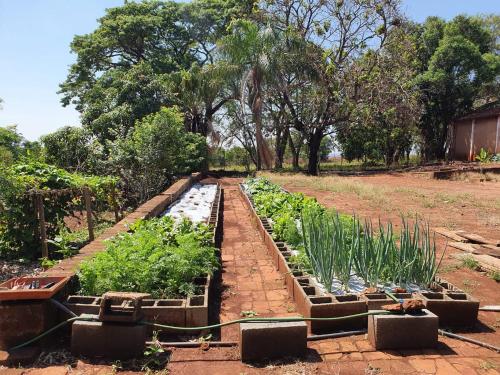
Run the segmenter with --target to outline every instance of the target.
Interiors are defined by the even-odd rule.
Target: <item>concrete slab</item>
[[[387,349],[420,349],[433,348],[437,345],[438,339],[438,330],[439,320],[437,316],[428,310],[424,309],[421,314],[415,315],[410,315],[406,314],[402,315],[397,314],[389,315],[370,315],[368,318],[368,339],[373,346],[378,350]]]
[[[75,321],[72,327],[71,346],[71,350],[74,355],[81,355],[92,358],[100,357],[104,357],[116,359],[127,359],[139,357],[143,355],[146,340],[147,328],[145,325],[124,324],[86,321]]]
[[[289,356],[295,356],[299,357],[305,354],[307,347],[307,324],[304,322],[275,322],[271,323],[240,323],[240,349],[242,361],[261,361],[265,359],[270,359],[281,358]]]

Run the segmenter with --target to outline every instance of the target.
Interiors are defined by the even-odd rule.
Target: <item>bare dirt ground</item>
[[[434,180],[429,173],[387,173],[364,176],[341,177],[337,176],[312,177],[294,174],[273,174],[263,174],[292,192],[301,192],[309,196],[316,197],[319,202],[327,207],[334,208],[341,212],[385,222],[391,221],[397,230],[400,226],[401,216],[413,218],[417,215],[423,219],[429,221],[431,227],[445,227],[451,229],[461,229],[493,239],[500,239],[500,181],[481,181],[473,175],[466,180]],[[452,255],[461,251],[445,245],[448,240],[437,234],[438,251],[446,250],[439,273],[444,278],[472,295],[481,301],[481,305],[500,305],[500,290],[499,283],[494,281],[484,272],[480,272],[463,267]],[[500,313],[488,312],[479,312],[480,323],[476,330],[466,335],[498,345],[500,341]]]

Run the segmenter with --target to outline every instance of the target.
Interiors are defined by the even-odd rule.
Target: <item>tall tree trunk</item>
[[[275,169],[279,169],[283,168],[283,164],[284,154],[286,150],[286,147],[288,139],[289,128],[286,125],[283,130],[278,124],[276,128],[276,133],[275,156]]]
[[[252,73],[253,83],[253,88],[255,93],[252,104],[252,114],[256,129],[256,142],[258,158],[258,163],[257,168],[259,171],[263,165],[265,169],[270,169],[272,163],[271,154],[268,146],[262,134],[262,89],[261,85],[262,81],[262,75],[259,68],[254,68]]]
[[[296,146],[293,142],[292,133],[288,131],[288,135],[289,145],[292,155],[292,166],[294,171],[298,171],[300,168],[299,164],[300,150],[300,144]]]
[[[323,137],[323,130],[316,128],[309,137],[309,141],[308,144],[309,148],[308,159],[308,173],[312,175],[319,175],[319,153],[320,149],[321,141]]]

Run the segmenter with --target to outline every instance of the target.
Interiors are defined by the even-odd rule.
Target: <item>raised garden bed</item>
[[[299,269],[289,261],[294,251],[283,241],[276,241],[273,237],[273,228],[268,219],[258,215],[253,199],[240,184],[240,193],[246,206],[252,214],[252,219],[265,243],[276,268],[284,277],[287,290],[296,303],[298,312],[307,317],[333,317],[366,312],[370,310],[379,310],[381,306],[393,303],[392,299],[385,293],[355,293],[339,296],[328,292],[318,285],[312,276]],[[439,325],[444,326],[467,326],[473,324],[477,318],[479,302],[450,283],[435,276],[435,281],[431,286],[433,293],[422,292],[408,293],[395,293],[396,298],[406,299],[414,297],[422,299],[427,309],[439,317]],[[309,328],[312,333],[322,333],[341,330],[357,329],[367,326],[367,317],[342,321],[323,322],[325,321],[308,323]]]
[[[146,320],[154,323],[184,327],[204,326],[208,324],[209,308],[209,301],[213,279],[209,274],[207,276],[195,278],[194,282],[195,286],[195,293],[184,298],[166,299],[155,299],[147,298],[143,300],[142,309]],[[208,214],[204,219],[211,229],[212,242],[215,247],[220,248],[221,234],[222,224],[220,215],[222,204],[222,190],[217,183],[213,197],[213,202],[210,203]],[[101,297],[97,296],[70,295],[64,304],[77,315],[84,313],[89,314],[98,314],[101,301]],[[188,190],[187,192],[183,194],[189,194]],[[180,197],[179,193],[176,197]]]

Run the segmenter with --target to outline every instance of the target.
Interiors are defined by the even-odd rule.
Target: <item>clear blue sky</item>
[[[20,132],[28,139],[33,140],[62,126],[79,124],[79,114],[72,108],[63,108],[60,104],[60,98],[57,94],[59,84],[65,79],[68,67],[76,58],[69,52],[69,45],[74,35],[88,33],[95,29],[97,24],[96,20],[103,15],[105,8],[121,5],[124,0],[0,0],[0,98],[4,99],[3,108],[0,112],[0,126],[17,124]],[[402,9],[411,18],[417,21],[423,21],[427,16],[434,15],[449,19],[458,14],[500,13],[500,0],[404,0]]]

